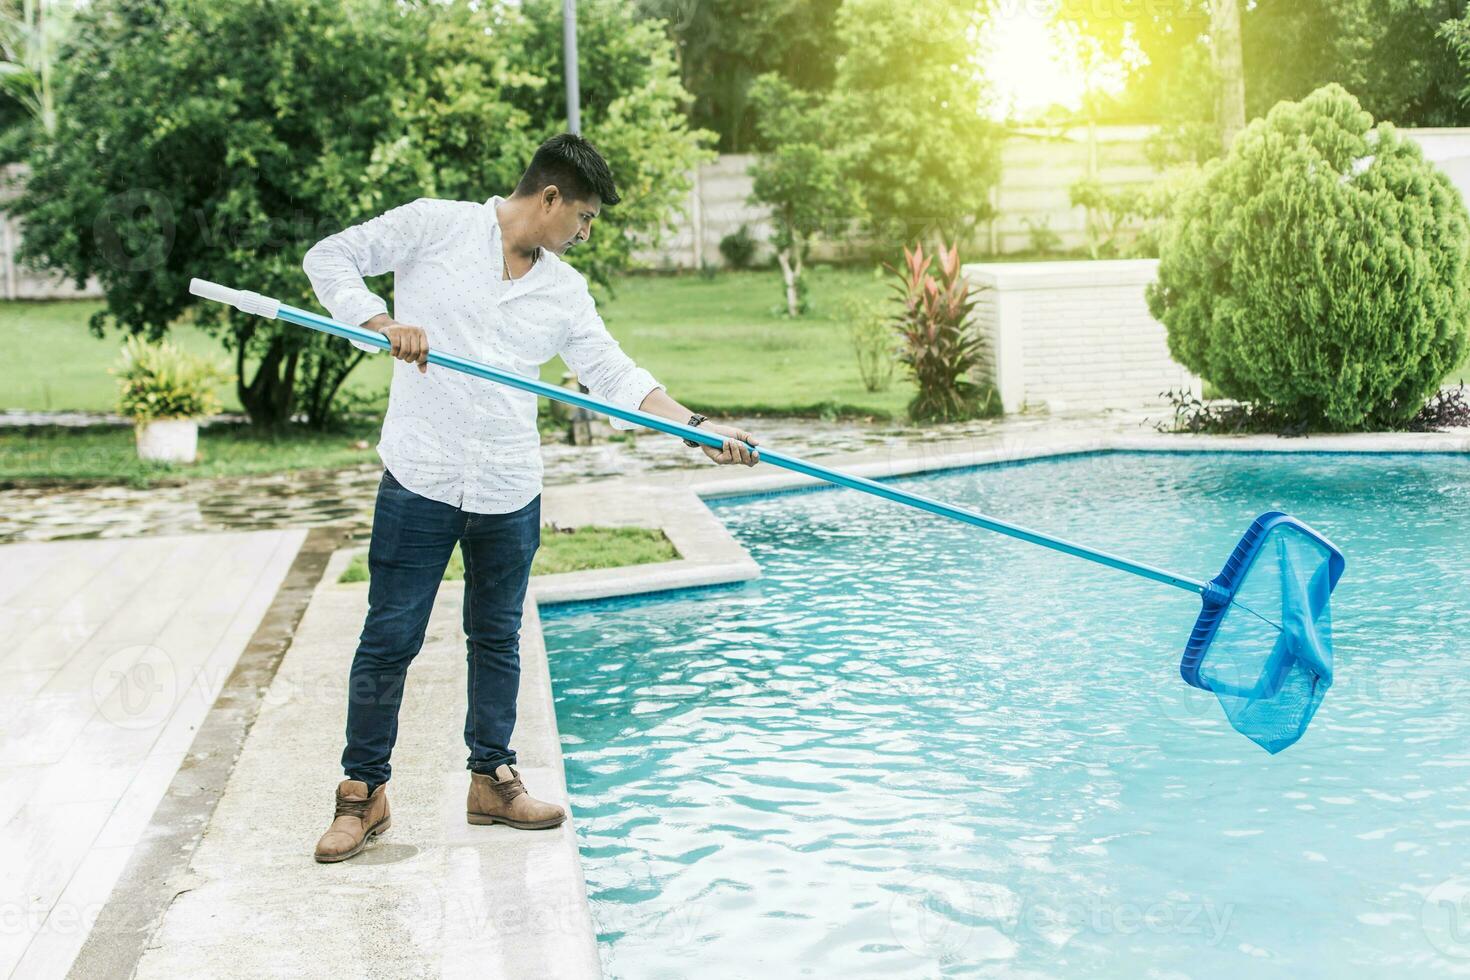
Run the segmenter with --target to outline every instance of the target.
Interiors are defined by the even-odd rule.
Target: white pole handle
[[[233,306],[243,312],[274,319],[278,317],[280,305],[279,301],[252,291],[235,289],[210,281],[197,278],[191,278],[189,290],[192,295]]]

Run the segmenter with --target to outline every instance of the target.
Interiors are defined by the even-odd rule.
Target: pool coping
[[[547,485],[542,493],[542,520],[563,525],[627,526],[663,530],[681,557],[667,562],[531,576],[529,592],[539,607],[699,587],[736,584],[760,578],[760,568],[709,507],[705,501],[823,488],[838,489],[824,480],[785,470],[756,474],[750,468],[712,465],[706,467],[582,483]],[[1087,435],[1054,435],[1034,431],[820,457],[822,464],[851,474],[877,480],[975,467],[1105,452],[1211,453],[1470,454],[1470,430],[1460,433],[1363,433],[1299,437],[1142,434],[1102,430]],[[366,550],[360,546],[335,559],[325,578],[333,583],[353,554]]]
[[[712,465],[702,469],[543,487],[542,519],[564,525],[637,526],[664,529],[681,557],[675,561],[531,577],[523,615],[522,644],[536,653],[523,661],[523,681],[534,695],[520,699],[520,720],[539,742],[533,749],[565,776],[540,610],[546,606],[749,581],[761,577],[760,569],[706,502],[832,486],[825,481],[785,470],[752,476],[750,468]],[[1032,430],[1022,435],[986,435],[960,441],[883,448],[822,458],[823,465],[873,479],[1106,452],[1213,453],[1470,454],[1470,433],[1370,433],[1293,438],[1129,433],[1105,430],[1082,434],[1049,434]],[[558,909],[577,902],[588,912],[579,918],[580,934],[559,936],[560,942],[578,946],[582,963],[601,963],[575,832],[563,837],[577,881],[568,885],[573,894],[543,894],[538,900]],[[366,583],[340,584],[336,580],[359,548],[341,548],[330,560],[321,580],[327,588],[366,590]],[[601,975],[589,965],[585,977]]]

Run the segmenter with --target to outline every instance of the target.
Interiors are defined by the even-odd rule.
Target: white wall
[[[1012,130],[1002,145],[1001,180],[990,197],[997,216],[980,229],[982,254],[1012,254],[1031,250],[1033,227],[1044,227],[1060,236],[1060,250],[1079,249],[1088,243],[1086,209],[1070,205],[1070,186],[1091,173],[1108,188],[1136,187],[1156,181],[1160,176],[1147,161],[1145,147],[1153,126],[1101,126],[1090,131],[1085,127],[1062,130]],[[763,242],[769,237],[768,209],[745,204],[752,183],[745,171],[755,158],[750,155],[725,155],[699,170],[698,183],[685,202],[683,214],[673,218],[674,232],[660,248],[636,248],[634,258],[642,266],[660,269],[699,268],[697,256],[714,265],[724,264],[717,247],[720,239],[748,221],[753,235]],[[1470,207],[1470,128],[1460,129],[1403,129],[1399,131],[1420,144],[1427,157],[1447,172]],[[819,260],[841,255],[842,248],[827,242],[814,249]]]
[[[963,266],[968,281],[982,289],[972,320],[990,343],[991,359],[979,374],[996,384],[1004,411],[1095,411],[1108,408],[1129,409],[1161,404],[1160,392],[1188,385],[1198,395],[1201,381],[1169,358],[1164,327],[1149,314],[1144,297],[1145,286],[1157,277],[1157,259],[1019,263],[980,263]]]
[[[1447,174],[1460,192],[1465,203],[1470,207],[1470,128],[1442,129],[1401,129],[1401,133],[1419,144],[1426,158],[1434,163]]]

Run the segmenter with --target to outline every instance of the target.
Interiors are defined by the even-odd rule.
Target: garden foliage
[[[207,359],[186,352],[168,340],[150,344],[137,335],[128,337],[124,345],[122,365],[116,372],[119,383],[119,411],[136,422],[176,418],[200,418],[218,413],[221,405],[214,391],[217,385],[233,380],[230,374]]]
[[[99,336],[109,325],[158,338],[181,316],[193,311],[235,356],[238,398],[256,424],[277,428],[298,414],[320,426],[335,417],[342,382],[364,354],[335,338],[196,301],[186,287],[194,276],[252,289],[296,306],[318,306],[300,266],[303,254],[320,238],[422,196],[478,201],[510,192],[539,142],[565,128],[565,97],[561,77],[561,4],[555,0],[383,4],[369,0],[98,0],[79,10],[59,71],[57,131],[31,154],[32,175],[17,210],[26,222],[23,257],[82,282],[95,275],[106,294],[106,307],[91,323]],[[681,206],[708,135],[688,130],[671,42],[656,22],[637,20],[625,4],[588,4],[581,19],[584,132],[608,159],[625,203],[604,210],[597,233],[572,261],[604,286],[633,248],[622,232],[642,232],[655,241],[670,212]],[[378,280],[370,285],[387,298],[392,283]]]
[[[901,309],[895,325],[900,336],[899,361],[906,366],[918,390],[907,411],[911,419],[918,422],[946,422],[969,419],[992,409],[993,392],[969,380],[986,353],[986,343],[970,322],[970,315],[977,301],[959,263],[957,245],[942,252],[939,278],[930,272],[934,256],[925,254],[921,243],[912,250],[904,249],[905,263],[901,269],[885,264],[899,279],[893,285]]]

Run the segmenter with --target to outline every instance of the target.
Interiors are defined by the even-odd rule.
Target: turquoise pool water
[[[711,505],[761,565],[765,578],[742,586],[546,608],[543,612],[567,768],[591,903],[609,977],[844,976],[1395,977],[1470,973],[1470,631],[1470,459],[1452,456],[1114,454],[1068,457],[903,479],[898,485],[1200,578],[1212,577],[1256,513],[1283,508],[1312,523],[1344,549],[1349,566],[1335,597],[1336,682],[1303,741],[1273,758],[1229,728],[1214,698],[1181,682],[1177,661],[1199,602],[1183,593],[845,489],[713,501]]]

